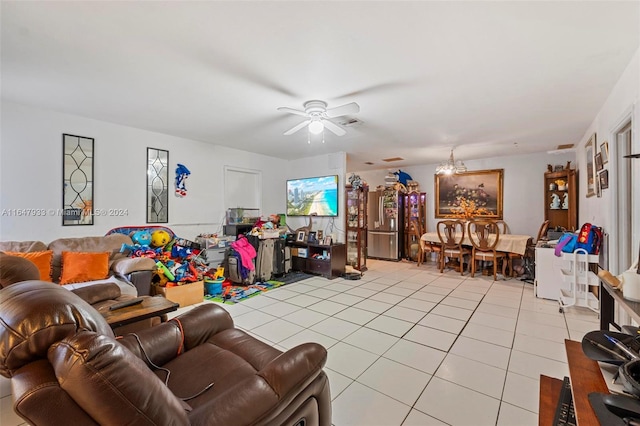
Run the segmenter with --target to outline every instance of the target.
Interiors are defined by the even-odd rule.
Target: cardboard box
[[[183,307],[198,303],[203,302],[204,298],[204,280],[195,282],[174,287],[162,287],[156,286],[156,294],[159,294],[174,302],[179,303],[180,307]]]

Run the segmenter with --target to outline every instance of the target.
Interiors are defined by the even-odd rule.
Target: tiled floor
[[[284,351],[306,341],[316,341],[328,349],[328,361],[325,369],[329,376],[333,402],[333,423],[337,426],[495,425],[523,426],[537,424],[539,374],[561,377],[568,374],[563,342],[565,338],[580,340],[585,332],[598,328],[597,315],[585,308],[572,307],[559,314],[557,302],[535,299],[532,286],[515,279],[494,281],[489,277],[460,275],[452,270],[441,275],[430,262],[419,267],[412,263],[368,260],[369,269],[359,281],[313,278],[277,289],[235,305],[224,305],[239,327]],[[5,380],[0,382],[2,401],[0,423],[4,426],[22,424],[11,411],[10,390]]]

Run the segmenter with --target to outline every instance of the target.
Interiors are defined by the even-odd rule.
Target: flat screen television
[[[305,216],[312,215],[333,217],[338,216],[338,175],[304,178],[287,180],[287,216]]]

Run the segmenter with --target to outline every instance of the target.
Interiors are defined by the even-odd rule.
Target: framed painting
[[[586,197],[591,197],[596,195],[596,191],[595,154],[594,150],[596,145],[596,136],[595,132],[585,145],[586,169],[587,186]]]
[[[435,218],[445,218],[454,216],[462,204],[474,202],[477,209],[483,209],[489,212],[482,217],[503,219],[503,181],[504,169],[492,169],[448,175],[435,175]]]

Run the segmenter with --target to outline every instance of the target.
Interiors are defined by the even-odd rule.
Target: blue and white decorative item
[[[555,194],[551,194],[551,201],[550,208],[553,209],[560,209],[560,202],[561,204],[560,198],[557,194],[553,193]]]
[[[568,193],[565,193],[563,197],[562,208],[566,210],[569,209],[569,197]]]

